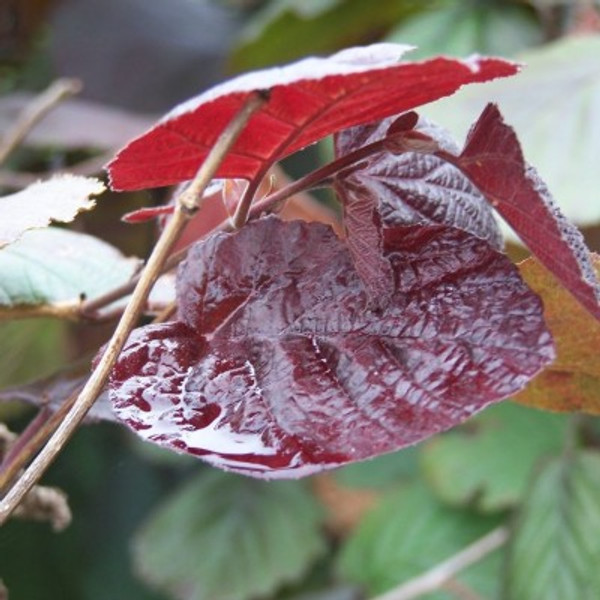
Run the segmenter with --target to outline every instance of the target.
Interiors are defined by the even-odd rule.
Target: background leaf
[[[579,225],[591,225],[600,222],[600,203],[597,198],[596,190],[600,189],[600,170],[597,166],[597,158],[600,154],[600,62],[596,59],[600,52],[600,34],[565,37],[555,42],[519,54],[517,58],[526,65],[519,76],[506,83],[499,81],[464,90],[460,95],[431,104],[423,109],[425,115],[444,124],[458,140],[463,139],[475,115],[490,101],[498,102],[506,119],[519,133],[519,138],[529,162],[536,168],[568,218]]]
[[[399,61],[409,47],[395,44],[375,44],[370,46],[346,49],[328,58],[309,58],[281,67],[252,72],[227,81],[174,108],[156,126],[121,150],[108,167],[113,190],[130,190],[174,184],[192,178],[222,130],[251,94],[260,90],[269,90],[269,100],[251,119],[217,172],[217,177],[260,179],[274,162],[339,130],[401,112],[453,93],[463,85],[515,74],[517,66],[501,59],[473,58],[463,61],[441,57],[418,63]]]
[[[420,9],[423,4],[434,4],[431,0],[424,2],[411,2],[392,0],[379,0],[375,11],[371,4],[362,0],[276,0],[269,3],[251,19],[242,32],[230,59],[232,69],[240,71],[267,66],[308,55],[334,51],[340,48],[360,43],[384,32],[401,18]]]
[[[26,306],[54,305],[60,303],[78,304],[82,297],[92,298],[125,282],[133,275],[139,265],[137,259],[127,259],[115,248],[95,237],[56,228],[48,228],[43,230],[28,232],[17,242],[0,252],[0,315],[11,315],[11,310]]]
[[[550,463],[539,475],[526,498],[516,525],[507,560],[505,583],[505,600],[547,600],[551,598],[571,598],[581,600],[596,600],[600,589],[600,571],[597,567],[600,562],[600,456],[595,452],[581,452],[572,457],[563,457]]]
[[[368,595],[380,594],[411,578],[421,574],[464,548],[493,529],[499,522],[496,518],[480,516],[468,512],[450,508],[440,503],[420,484],[414,484],[388,494],[379,507],[366,516],[364,520],[342,549],[339,565],[339,573],[347,581],[362,584]],[[456,579],[486,597],[495,597],[500,581],[500,552],[496,551],[480,563],[459,574]],[[428,600],[449,600],[455,596],[442,591],[424,596]]]
[[[518,390],[553,357],[553,345],[542,321],[539,300],[521,283],[515,267],[486,243],[457,229],[442,226],[385,228],[384,249],[394,272],[393,300],[383,313],[369,310],[369,298],[344,245],[328,226],[266,218],[250,223],[235,234],[217,234],[194,246],[178,275],[179,322],[140,328],[132,334],[111,376],[110,395],[117,417],[145,439],[175,450],[195,454],[219,467],[264,477],[297,477],[402,448],[457,424],[488,405]]]
[[[542,30],[535,20],[533,10],[523,4],[511,4],[507,2],[465,2],[454,0],[444,7],[429,11],[422,11],[405,19],[387,35],[386,39],[395,42],[416,44],[415,57],[423,58],[442,53],[453,56],[465,56],[475,52],[500,56],[511,56],[525,48],[542,42]]]
[[[422,447],[421,461],[424,477],[441,500],[453,505],[468,505],[482,512],[501,511],[517,505],[525,491],[534,469],[541,459],[558,453],[563,446],[566,421],[563,417],[521,407],[507,401],[488,409],[468,422],[465,426],[430,440]]]
[[[515,401],[528,405],[555,411],[581,411],[593,414],[600,414],[600,356],[598,352],[600,345],[600,322],[585,311],[548,271],[533,257],[519,264],[520,272],[530,287],[541,296],[544,302],[544,317],[555,339],[558,358],[541,373],[520,393],[515,397]],[[600,280],[600,255],[592,254],[591,259]]]
[[[47,227],[51,221],[66,222],[72,221],[76,214],[83,210],[90,210],[95,206],[95,202],[90,200],[90,196],[101,194],[105,189],[103,184],[97,179],[65,175],[42,182],[36,183],[19,192],[0,198],[0,210],[2,217],[0,224],[0,248],[14,242],[28,229]]]
[[[320,513],[314,499],[299,482],[263,483],[210,469],[193,480],[167,500],[145,524],[138,534],[134,547],[135,560],[144,579],[170,592],[172,597],[187,600],[243,600],[265,596],[284,584],[295,580],[302,575],[324,548],[320,530]]]

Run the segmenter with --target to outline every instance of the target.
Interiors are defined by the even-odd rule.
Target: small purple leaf
[[[373,296],[384,304],[387,299],[390,268],[385,257],[381,252],[381,227],[389,226],[439,223],[459,228],[486,240],[496,248],[502,249],[502,238],[488,203],[480,193],[458,169],[439,157],[414,151],[411,142],[425,143],[424,152],[438,151],[439,147],[458,150],[444,130],[423,120],[407,134],[422,135],[422,140],[414,137],[407,141],[403,134],[413,118],[404,123],[401,116],[345,130],[335,136],[335,157],[340,157],[379,140],[390,139],[390,149],[370,157],[363,168],[344,172],[335,179],[334,188],[342,201],[348,246],[355,262],[355,266]]]
[[[369,310],[369,297],[345,246],[327,226],[297,222],[285,223],[271,217],[251,223],[235,234],[217,234],[194,247],[177,275],[181,321],[144,327],[133,332],[111,376],[110,394],[117,417],[145,439],[178,451],[194,454],[219,467],[261,477],[297,477],[398,449],[453,426],[490,404],[518,391],[554,357],[553,343],[543,321],[540,300],[525,286],[512,263],[482,240],[447,226],[386,227],[381,244],[392,270],[392,299],[382,315]]]

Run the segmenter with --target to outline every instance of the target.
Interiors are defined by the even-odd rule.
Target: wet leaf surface
[[[219,234],[196,246],[178,275],[179,321],[140,329],[133,333],[111,376],[110,394],[117,417],[144,438],[175,450],[195,454],[220,467],[265,477],[295,477],[402,448],[461,422],[490,403],[514,393],[554,357],[553,344],[542,320],[539,300],[525,287],[511,263],[486,243],[463,232],[442,226],[391,228],[385,230],[384,249],[394,272],[394,298],[383,314],[369,310],[369,299],[344,244],[326,226],[266,218],[248,225],[236,234]]]

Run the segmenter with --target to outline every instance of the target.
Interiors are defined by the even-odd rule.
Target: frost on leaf
[[[374,296],[380,298],[387,294],[390,269],[387,259],[381,252],[381,228],[387,226],[427,224],[437,223],[456,227],[486,240],[495,248],[502,249],[503,241],[489,205],[479,191],[459,169],[429,151],[434,151],[431,145],[457,154],[458,149],[445,130],[423,119],[417,121],[407,119],[413,112],[390,118],[381,121],[344,130],[335,136],[335,152],[337,159],[381,140],[388,140],[390,148],[370,156],[356,168],[341,172],[334,181],[334,188],[342,201],[347,242],[357,270]],[[425,152],[404,151],[416,143],[424,146]]]
[[[219,467],[261,477],[297,477],[401,448],[460,423],[483,407],[518,391],[554,357],[553,343],[543,321],[540,301],[523,283],[513,265],[484,241],[444,225],[386,228],[382,248],[393,270],[393,298],[382,315],[369,309],[369,298],[346,247],[327,226],[297,222],[285,223],[271,217],[250,224],[235,234],[218,234],[195,246],[178,274],[179,321],[137,329],[130,338],[111,375],[110,394],[116,416],[145,439],[178,451],[194,454]]]
[[[516,74],[517,65],[500,59],[475,57],[464,60],[442,57],[419,62],[400,61],[401,57],[411,47],[395,44],[377,44],[370,46],[347,49],[327,58],[310,57],[286,66],[255,71],[235,78],[213,88],[173,109],[157,125],[122,149],[108,167],[113,189],[128,190],[170,185],[192,178],[226,125],[251,94],[261,90],[269,90],[269,101],[255,114],[219,169],[216,177],[249,179],[260,178],[274,162],[337,131],[405,111],[453,93],[463,85]]]
[[[105,189],[103,184],[97,179],[78,176],[66,175],[33,184],[21,191],[4,197],[0,197],[0,213],[3,217],[0,221],[0,248],[19,239],[24,232],[31,229],[47,227],[51,221],[60,222],[71,222],[80,211],[93,209],[96,202],[89,197],[101,194]]]
[[[538,259],[591,314],[600,320],[600,285],[595,275],[588,250],[581,234],[566,218],[554,202],[547,188],[534,169],[525,162],[518,139],[512,128],[505,124],[496,104],[488,104],[470,131],[463,152],[457,157],[445,151],[438,154],[459,167],[471,180],[494,207],[511,226]]]

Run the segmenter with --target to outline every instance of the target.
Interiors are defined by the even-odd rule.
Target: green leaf
[[[446,98],[426,107],[422,112],[426,116],[441,123],[459,139],[464,137],[471,123],[489,101],[498,103],[507,122],[519,132],[519,138],[528,161],[536,168],[567,217],[579,225],[590,225],[600,222],[600,203],[596,198],[600,183],[600,170],[597,165],[600,154],[600,137],[597,133],[600,120],[600,35],[566,37],[559,41],[520,54],[516,57],[526,65],[520,75],[506,84],[499,80],[466,89],[451,98]]]
[[[240,71],[283,63],[309,54],[329,52],[368,40],[386,31],[401,18],[423,8],[437,3],[432,0],[418,1],[378,0],[376,10],[371,3],[364,0],[289,0],[283,1],[278,0],[270,3],[250,21],[231,57],[231,65],[234,70]]]
[[[354,463],[333,471],[334,478],[341,484],[348,487],[369,488],[384,488],[416,475],[418,470],[418,450],[416,445],[399,451],[383,455],[370,460]]]
[[[496,518],[477,515],[466,511],[452,509],[440,503],[423,486],[416,484],[388,494],[380,505],[366,517],[342,550],[339,567],[342,576],[348,581],[362,584],[370,595],[382,593],[420,574],[452,556],[493,529],[499,523]],[[458,575],[456,579],[481,594],[494,597],[499,583],[500,550]],[[449,600],[453,597],[443,591],[425,596],[429,600]]]
[[[506,600],[597,600],[600,596],[600,491],[600,455],[596,452],[581,452],[570,458],[562,458],[552,462],[542,471],[532,487],[523,505],[507,555],[506,588]]]
[[[298,579],[324,548],[320,532],[320,515],[316,502],[300,482],[262,482],[214,470],[208,470],[170,498],[145,525],[137,536],[134,548],[135,558],[140,572],[147,581],[171,593],[173,597],[188,600],[241,600],[264,596],[283,584]]]
[[[61,303],[75,309],[82,297],[94,297],[126,282],[137,270],[138,260],[125,258],[112,246],[94,237],[57,228],[48,228],[25,233],[20,240],[0,251],[0,316],[13,316],[17,310],[26,307],[45,307],[38,313],[61,316]]]
[[[410,17],[404,21],[388,35],[387,41],[415,44],[417,49],[411,57],[429,57],[439,54],[455,56],[463,56],[476,52],[485,54],[506,56],[542,42],[542,31],[534,20],[532,11],[524,6],[488,3],[467,3],[454,1],[450,7],[439,10],[426,11]]]
[[[506,402],[489,408],[463,426],[431,440],[422,447],[421,464],[425,478],[440,499],[452,505],[469,505],[484,513],[505,510],[517,504],[526,490],[533,468],[542,458],[558,453],[562,447],[567,422],[564,417]]]
[[[65,323],[59,321],[47,319],[34,319],[0,322],[0,337],[3,341],[2,350],[0,354],[0,388],[23,383],[51,373],[63,365],[67,360]]]

